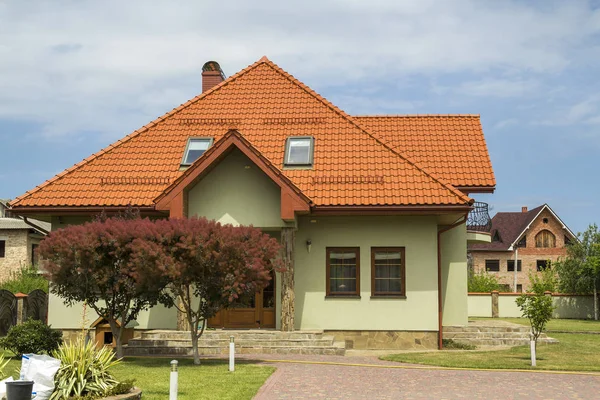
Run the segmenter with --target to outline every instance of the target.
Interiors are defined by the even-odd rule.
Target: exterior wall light
[[[309,239],[307,239],[306,242],[307,252],[310,253],[312,244],[312,241]]]

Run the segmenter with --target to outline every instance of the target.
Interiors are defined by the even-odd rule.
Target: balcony
[[[492,225],[491,219],[489,215],[488,208],[488,204],[483,202],[474,202],[473,205],[473,209],[469,212],[467,220],[467,230],[473,232],[490,233]]]

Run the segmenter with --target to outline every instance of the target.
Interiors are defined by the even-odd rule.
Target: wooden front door
[[[230,308],[219,311],[216,316],[208,320],[208,326],[215,328],[245,329],[260,328],[275,328],[275,277],[273,272],[272,277],[267,287],[257,293],[249,299],[243,302],[234,303]]]

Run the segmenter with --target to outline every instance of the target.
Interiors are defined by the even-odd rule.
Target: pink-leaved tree
[[[68,306],[83,301],[99,315],[107,319],[116,342],[117,357],[123,357],[122,337],[125,327],[138,316],[139,312],[158,304],[167,284],[166,268],[170,264],[164,248],[156,239],[160,234],[156,223],[147,219],[101,218],[95,221],[79,225],[69,226],[51,233],[40,243],[40,255],[45,261],[44,267],[51,282],[51,291],[63,299]]]
[[[168,306],[174,305],[185,317],[190,330],[195,365],[200,363],[198,348],[198,341],[203,333],[207,320],[215,315],[220,310],[228,307],[240,299],[252,295],[269,284],[271,270],[280,270],[279,246],[278,241],[254,227],[225,225],[203,218],[157,220],[159,240],[168,256],[169,266],[165,269],[169,284],[166,292],[171,296],[163,303]]]

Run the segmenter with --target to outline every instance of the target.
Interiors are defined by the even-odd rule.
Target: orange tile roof
[[[39,207],[57,207],[154,206],[154,200],[181,175],[180,162],[189,137],[212,137],[217,141],[231,129],[237,130],[317,206],[432,205],[468,205],[472,200],[446,182],[448,176],[440,178],[392,144],[384,144],[383,139],[367,130],[363,121],[359,123],[280,68],[265,57],[216,86],[72,167],[13,201],[10,205],[16,208]],[[311,136],[315,138],[313,170],[283,169],[285,139],[290,136]],[[480,158],[469,156],[474,168],[489,161],[486,153]]]
[[[479,115],[407,115],[405,116],[359,116],[353,117],[357,122],[395,149],[415,159],[427,170],[445,180],[456,187],[495,187],[495,179],[480,121]]]

